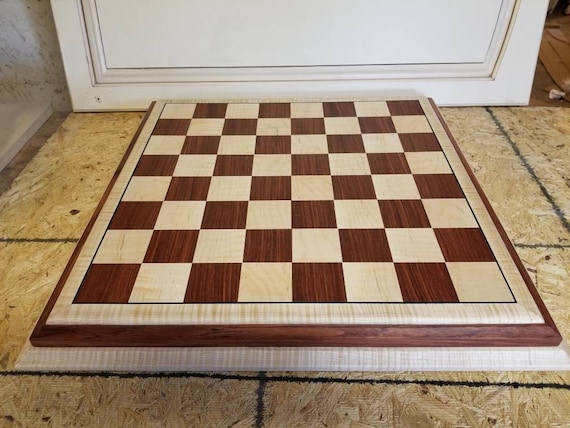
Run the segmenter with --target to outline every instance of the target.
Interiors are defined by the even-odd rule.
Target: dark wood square
[[[258,154],[291,154],[291,136],[257,136],[256,140],[255,153]]]
[[[196,107],[192,118],[225,118],[227,107],[227,103],[200,103],[196,105]]]
[[[191,263],[194,255],[199,230],[155,230],[150,241],[144,260],[145,263]]]
[[[435,229],[434,231],[445,259],[447,262],[487,262],[496,261],[481,230],[477,228],[449,228],[447,229]]]
[[[89,268],[77,293],[74,299],[74,303],[127,303],[134,285],[140,268],[140,264],[92,264]]]
[[[206,204],[201,227],[204,229],[241,229],[245,228],[247,215],[247,201],[208,201]]]
[[[365,150],[363,142],[362,135],[358,134],[359,135],[327,135],[327,141],[329,153],[364,153]]]
[[[396,131],[395,127],[391,118],[389,117],[360,117],[358,118],[362,134],[363,133],[395,133]]]
[[[292,286],[293,302],[308,302],[323,303],[346,302],[346,296],[343,271],[341,263],[293,263],[292,268]]]
[[[385,230],[381,229],[343,229],[339,231],[342,253],[344,262],[391,262],[392,258]]]
[[[321,134],[325,134],[325,126],[323,118],[292,118],[291,121],[291,131],[292,135],[298,135]]]
[[[324,117],[341,117],[356,116],[356,111],[353,102],[324,102],[323,105]]]
[[[393,101],[387,101],[388,108],[391,115],[395,116],[402,115],[424,115],[424,112],[419,101],[415,100],[397,100]]]
[[[292,233],[291,229],[272,229],[270,230],[247,230],[246,235],[244,258],[244,262],[292,262]]]
[[[120,202],[114,214],[108,227],[110,229],[153,229],[159,214],[162,204],[160,201],[142,201],[140,202]]]
[[[153,130],[152,135],[186,135],[191,121],[191,119],[159,119],[156,124]]]
[[[464,194],[457,181],[454,175],[450,174],[419,174],[414,176],[417,187],[422,198],[464,198]]]
[[[257,119],[225,119],[222,135],[256,135],[257,129]]]
[[[172,177],[166,196],[165,200],[174,201],[201,200],[206,200],[208,194],[211,178],[209,177]]]
[[[290,118],[291,114],[290,105],[289,103],[261,103],[259,106],[259,118]]]
[[[249,176],[252,174],[253,164],[253,155],[218,155],[216,161],[214,172],[214,176]]]
[[[328,157],[328,154],[300,154],[298,155],[292,155],[292,175],[330,175],[330,169]]]
[[[290,176],[258,176],[256,177],[252,177],[252,182],[250,194],[250,200],[291,200],[291,180]]]
[[[241,264],[235,263],[224,263],[220,264],[207,263],[203,264],[193,264],[191,269],[184,301],[186,303],[230,303],[237,302],[238,298],[240,276],[241,272]]]
[[[185,140],[182,150],[181,154],[217,154],[220,140],[220,136],[188,136]]]
[[[379,205],[384,225],[387,228],[429,228],[430,224],[421,200],[379,200]]]
[[[336,228],[336,217],[333,201],[292,201],[292,228]]]
[[[453,283],[446,266],[444,263],[396,263],[395,268],[399,282],[404,303],[457,303],[459,300],[454,287]]]
[[[355,176],[332,176],[332,179],[334,198],[338,200],[343,199],[376,199],[376,195],[371,176],[367,175],[359,175]]]
[[[369,153],[367,155],[372,175],[373,174],[410,174],[411,172],[404,153]]]
[[[177,155],[142,155],[133,174],[135,176],[171,176],[175,169],[179,156]]]
[[[405,152],[412,152],[435,151],[441,151],[441,147],[434,133],[404,133],[398,135],[403,148]]]

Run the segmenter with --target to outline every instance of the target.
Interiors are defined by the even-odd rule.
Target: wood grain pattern
[[[309,155],[292,155],[292,175],[326,175],[330,174],[330,170],[328,158],[327,154],[313,154]]]
[[[380,229],[341,229],[339,232],[343,257],[343,261],[348,262],[387,262],[392,261],[392,258],[385,231]]]
[[[88,271],[80,289],[74,300],[75,303],[91,303],[95,302],[116,303],[127,303],[135,282],[140,266],[139,264],[93,264]]]
[[[227,302],[237,302],[239,285],[239,280],[241,269],[241,264],[237,263],[211,264],[193,264],[188,282],[188,286],[184,300],[186,303]],[[207,288],[203,284],[208,284]]]
[[[293,286],[293,302],[318,302],[322,303],[329,302],[346,302],[346,296],[342,268],[342,264],[338,263],[294,263],[292,272]]]
[[[145,202],[121,202],[117,208],[109,225],[109,229],[153,229],[159,214],[162,203],[153,201],[147,201]]]
[[[292,228],[336,228],[336,220],[333,200],[328,201],[292,201]]]
[[[220,141],[220,136],[188,136],[185,140],[183,147],[180,154],[217,154]]]
[[[381,200],[378,201],[384,224],[388,228],[426,228],[431,226],[423,206],[422,201],[418,200]]]
[[[487,324],[463,325],[412,326],[346,325],[231,325],[222,327],[217,325],[188,327],[179,325],[171,326],[124,326],[94,325],[65,327],[48,325],[33,338],[32,345],[37,346],[50,346],[56,341],[62,346],[82,347],[91,346],[96,342],[99,346],[122,347],[128,342],[131,346],[151,347],[156,346],[189,347],[216,347],[222,343],[226,346],[255,347],[261,343],[269,347],[303,347],[309,343],[313,346],[370,347],[459,347],[480,346],[483,340],[488,347],[557,346],[560,342],[560,337],[548,326],[540,324],[500,325]]]
[[[459,301],[452,282],[446,267],[444,263],[396,263],[395,267],[399,282],[404,302],[441,302],[454,303]]]
[[[334,200],[353,199],[376,199],[375,189],[371,177],[367,175],[359,175],[355,176],[333,176],[332,181],[334,196]]]

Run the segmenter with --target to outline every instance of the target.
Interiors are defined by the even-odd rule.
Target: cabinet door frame
[[[98,22],[95,0],[51,0],[74,111],[129,110],[144,110],[155,99],[249,100],[284,99],[288,100],[386,97],[392,95],[430,96],[440,105],[524,105],[528,103],[548,0],[502,0],[501,9],[487,55],[481,63],[415,64],[400,64],[305,67],[149,68],[106,68],[103,43]]]

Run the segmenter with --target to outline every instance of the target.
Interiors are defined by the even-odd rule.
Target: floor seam
[[[512,244],[517,248],[532,249],[570,249],[570,244],[531,244],[517,243]]]
[[[563,211],[557,204],[553,197],[538,177],[534,169],[527,159],[522,153],[520,149],[507,132],[501,122],[490,107],[485,107],[485,109],[503,136],[509,144],[517,157],[539,187],[543,195],[551,205],[566,231],[570,233],[570,224]]]
[[[79,242],[79,239],[75,238],[0,238],[0,243],[59,243],[75,243]]]
[[[256,416],[255,427],[258,428],[262,427],[263,425],[265,414],[265,409],[264,400],[266,384],[267,384],[266,377],[266,371],[260,371],[258,375],[259,381],[259,385],[257,391]]]
[[[324,377],[280,376],[267,376],[266,372],[260,372],[256,375],[231,375],[219,373],[162,372],[152,373],[112,373],[90,372],[73,372],[0,371],[0,376],[13,377],[35,376],[40,377],[54,376],[63,377],[127,379],[138,378],[188,378],[248,381],[259,381],[259,386],[257,392],[257,405],[260,406],[259,397],[265,395],[265,388],[268,382],[293,383],[303,383],[344,384],[353,385],[358,384],[411,385],[442,386],[453,386],[478,388],[485,387],[505,387],[517,389],[547,389],[570,390],[570,384],[550,382],[535,383],[513,382],[467,381],[449,381],[433,379],[415,380],[380,379],[355,379]],[[262,400],[262,413],[258,411],[258,415],[264,416],[265,407]]]

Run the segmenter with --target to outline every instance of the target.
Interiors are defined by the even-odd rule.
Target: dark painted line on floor
[[[0,238],[0,243],[75,243],[79,242],[79,239],[73,238]]]
[[[508,142],[516,155],[522,163],[525,168],[539,187],[542,193],[551,205],[562,224],[565,229],[570,233],[570,224],[563,211],[557,204],[552,196],[540,180],[537,175],[534,169],[530,164],[517,145],[512,139],[507,132],[500,121],[495,115],[490,107],[484,107],[504,137]]]
[[[533,249],[570,249],[570,244],[515,244],[517,243],[513,244],[516,248]]]
[[[570,384],[548,383],[495,382],[479,381],[456,381],[434,380],[405,380],[383,379],[351,379],[327,377],[277,376],[257,375],[240,375],[209,373],[169,372],[143,373],[112,373],[90,372],[67,372],[63,371],[55,372],[17,371],[0,371],[0,376],[13,377],[33,376],[42,377],[56,376],[61,377],[92,378],[126,379],[167,378],[193,378],[204,379],[250,381],[264,382],[292,383],[304,383],[313,384],[317,383],[330,384],[341,384],[356,385],[360,384],[377,385],[410,385],[470,387],[474,388],[489,387],[504,387],[518,389],[547,389],[570,390]]]
[[[263,426],[263,422],[265,417],[265,408],[264,401],[265,391],[267,383],[266,378],[266,372],[262,371],[258,373],[259,380],[259,384],[257,392],[256,418],[255,427],[260,428]]]

